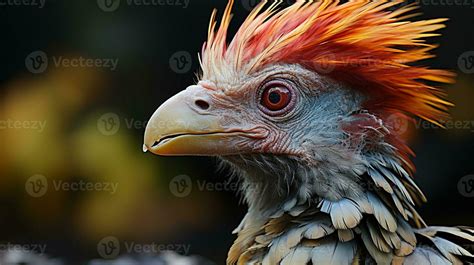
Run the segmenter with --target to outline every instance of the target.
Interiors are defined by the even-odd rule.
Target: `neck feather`
[[[280,216],[285,213],[297,213],[315,205],[320,209],[325,201],[331,203],[347,200],[355,202],[363,208],[365,204],[370,205],[368,197],[376,197],[381,201],[389,197],[393,201],[394,208],[398,207],[401,214],[406,216],[406,212],[414,212],[413,215],[417,216],[414,206],[414,201],[420,202],[426,199],[413,181],[404,164],[404,160],[399,158],[394,151],[384,153],[367,154],[363,156],[354,154],[346,155],[342,152],[334,152],[326,151],[326,159],[310,163],[297,157],[280,156],[256,154],[221,157],[222,164],[230,167],[233,173],[241,183],[241,191],[245,200],[249,207],[249,212],[265,219],[274,216]],[[423,224],[422,218],[416,218],[418,224]]]

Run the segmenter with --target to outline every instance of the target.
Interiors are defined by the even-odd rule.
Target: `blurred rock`
[[[54,259],[50,259],[44,255],[39,255],[35,253],[25,251],[17,250],[9,250],[0,252],[0,264],[3,265],[64,265],[61,261]]]
[[[158,257],[131,257],[125,256],[112,261],[100,260],[95,260],[90,262],[89,265],[214,265],[214,263],[209,262],[202,258],[197,256],[193,256],[189,257],[179,255],[173,252],[167,252]]]
[[[148,256],[143,256],[139,257],[127,256],[120,257],[114,260],[93,260],[85,264],[91,265],[215,265],[215,264],[198,256],[182,256],[173,252],[166,252],[161,255],[156,257]],[[50,259],[45,255],[41,255],[34,253],[25,251],[12,250],[0,252],[0,265],[62,265],[71,264],[62,261],[59,259]]]

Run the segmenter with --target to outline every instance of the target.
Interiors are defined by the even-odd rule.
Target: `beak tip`
[[[145,154],[148,150],[148,148],[145,143],[142,148],[142,149]]]

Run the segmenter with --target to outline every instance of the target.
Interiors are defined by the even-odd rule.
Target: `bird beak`
[[[211,102],[210,92],[199,86],[191,86],[169,99],[158,108],[152,116],[148,123],[145,131],[143,151],[149,151],[155,154],[168,156],[189,155],[218,155],[235,154],[243,151],[236,143],[245,139],[255,137],[253,133],[222,126],[221,116],[214,112]]]

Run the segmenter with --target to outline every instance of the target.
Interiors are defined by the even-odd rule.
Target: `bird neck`
[[[333,173],[331,165],[322,162],[317,165],[310,165],[296,158],[271,155],[239,155],[241,156],[222,157],[223,164],[229,165],[232,170],[233,175],[239,180],[242,194],[249,207],[249,212],[262,217],[268,217],[277,214],[283,210],[287,211],[294,207],[318,203],[323,199],[336,201],[344,197],[356,197],[363,193],[363,189],[357,182],[352,174],[341,172]],[[354,166],[347,163],[346,167],[354,171]],[[348,159],[341,159],[340,165],[342,165]]]
[[[413,211],[414,201],[419,202],[426,200],[424,196],[413,181],[410,175],[403,165],[404,160],[399,158],[395,152],[375,153],[363,155],[348,154],[343,152],[327,152],[325,159],[310,163],[301,159],[294,157],[256,154],[222,157],[223,164],[228,164],[241,183],[241,192],[249,207],[249,213],[258,219],[269,219],[275,216],[280,216],[284,213],[296,214],[300,211],[315,205],[319,209],[324,202],[336,202],[347,200],[365,202],[368,196],[383,197],[387,195],[402,203],[404,209],[407,204]],[[404,213],[403,209],[397,209]]]

